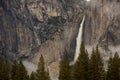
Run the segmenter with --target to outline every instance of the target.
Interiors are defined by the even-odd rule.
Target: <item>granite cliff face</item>
[[[42,0],[11,0],[13,1],[5,0],[1,0],[0,3],[0,41],[1,47],[0,45],[1,55],[2,55],[6,58],[10,59],[11,60],[17,59],[24,60],[29,60],[35,63],[37,63],[39,58],[41,54],[44,55],[46,63],[48,65],[53,62],[59,60],[61,55],[65,48],[67,49],[71,49],[70,53],[73,54],[74,52],[75,43],[75,39],[77,35],[79,26],[78,25],[80,22],[82,18],[83,10],[78,7],[80,6],[76,6],[72,4],[69,4],[69,6],[65,6],[66,4],[65,2],[58,0]]]
[[[5,0],[6,1],[2,0],[1,0],[0,5],[0,40],[5,49],[6,52],[4,54],[6,58],[7,56],[12,59],[12,57],[14,57],[20,55],[18,56],[22,55],[19,53],[25,53],[29,52],[30,50],[28,49],[35,47],[36,43],[36,41],[33,30],[33,21],[31,15],[30,13],[29,15],[29,11],[25,2],[21,2],[18,0],[11,0],[13,1]],[[9,53],[9,57],[8,55]],[[26,55],[28,54],[24,54]]]
[[[120,10],[119,12],[120,5],[120,1],[118,0],[102,0],[98,1],[94,0],[91,0],[90,4],[88,6],[88,10],[87,8],[86,14],[87,18],[85,24],[84,37],[83,35],[84,39],[84,40],[86,44],[87,45],[92,45],[97,44],[103,48],[104,49],[109,51],[108,46],[115,46],[113,47],[120,45],[120,35],[119,37],[120,33],[119,34],[120,26]]]
[[[77,2],[73,3],[67,3],[63,0],[1,0],[0,3],[0,55],[4,56],[6,59],[6,57],[11,60],[17,59],[24,60],[28,60],[37,64],[38,61],[41,54],[45,57],[46,65],[51,66],[49,65],[54,65],[54,63],[59,62],[63,54],[62,54],[65,49],[69,50],[69,55],[71,60],[73,60],[74,54],[75,53],[76,39],[81,21],[84,15],[86,16],[84,26],[83,37],[83,41],[84,41],[86,45],[94,45],[99,44],[104,50],[108,50],[111,49],[107,46],[116,46],[120,45],[120,36],[119,38],[120,32],[120,13],[119,8],[120,10],[120,4],[119,0],[102,0],[97,1],[95,0],[91,0],[90,2],[86,2],[84,1],[80,3]]]

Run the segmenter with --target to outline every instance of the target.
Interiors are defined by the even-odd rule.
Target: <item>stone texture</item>
[[[72,57],[73,58],[75,46],[76,43],[75,42],[78,31],[79,25],[78,25],[80,22],[82,18],[82,14],[83,10],[78,6],[74,5],[64,6],[68,3],[64,3],[58,0],[52,1],[54,0],[41,1],[43,0],[11,0],[13,1],[7,0],[1,0],[0,5],[0,40],[6,51],[5,51],[3,55],[6,59],[6,57],[11,60],[17,59],[24,60],[29,60],[32,62],[37,63],[39,58],[41,54],[45,57],[46,65],[48,65],[53,62],[60,59],[64,50],[66,49],[70,49],[70,57]],[[3,48],[3,46],[0,47]],[[9,57],[8,55],[9,53]]]
[[[113,45],[111,46],[119,45],[120,43],[119,39],[120,39],[119,35],[119,31],[117,30],[120,30],[119,28],[120,26],[120,20],[119,15],[120,17],[120,10],[119,12],[120,5],[119,0],[117,1],[103,0],[103,2],[94,0],[91,0],[90,5],[89,3],[88,9],[86,13],[86,19],[84,33],[84,40],[87,46],[88,45],[92,45],[96,44],[94,45],[98,44],[102,47],[104,48],[107,46],[105,45],[109,46]],[[108,37],[105,36],[108,35]],[[107,40],[109,41],[106,41]]]
[[[86,15],[85,23],[84,24],[84,28],[83,41],[84,41],[86,45],[90,45],[90,46],[98,44],[104,49],[109,50],[107,46],[116,46],[120,44],[120,36],[119,38],[120,32],[119,33],[120,27],[120,4],[119,0],[103,0],[103,2],[101,2],[102,0],[96,1],[98,0],[91,0],[91,2],[87,3],[81,2],[83,3],[67,3],[63,1],[65,0],[0,0],[0,50],[1,52],[3,48],[4,50],[4,54],[0,54],[2,55],[6,58],[12,60],[16,58],[17,59],[24,60],[28,60],[33,63],[37,64],[38,61],[41,54],[45,57],[46,66],[50,65],[55,62],[59,62],[63,54],[62,54],[65,49],[69,50],[69,54],[70,60],[73,60],[74,56],[76,43],[76,39],[78,32],[80,23],[83,16],[84,15]]]

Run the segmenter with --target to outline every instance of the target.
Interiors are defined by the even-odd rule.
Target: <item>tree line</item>
[[[68,56],[68,51],[66,50],[64,51],[64,55],[60,63],[59,77],[57,78],[60,80],[120,80],[120,58],[117,52],[115,54],[113,57],[110,57],[107,65],[107,69],[104,68],[104,65],[103,60],[100,54],[101,54],[98,48],[98,45],[94,50],[93,48],[92,53],[90,57],[88,56],[88,52],[85,48],[84,44],[83,43],[81,44],[80,53],[78,59],[75,63],[75,64],[71,66],[69,65],[70,63]],[[49,70],[45,69],[45,63],[42,54],[39,60],[38,67],[36,71],[37,72],[32,72],[31,75],[28,75],[28,73],[26,69],[21,61],[17,61],[15,60],[13,64],[10,64],[7,60],[3,60],[0,56],[0,80],[51,80],[49,74]]]
[[[48,69],[46,72],[44,64],[44,60],[43,56],[41,56],[38,64],[38,70],[37,68],[36,72],[32,72],[31,75],[28,75],[28,73],[25,67],[21,61],[17,61],[15,60],[13,64],[11,64],[6,60],[2,59],[2,57],[0,57],[0,80],[50,80],[49,73]]]
[[[98,48],[98,46],[96,46],[96,48],[92,50],[92,54],[91,54],[90,58],[89,58],[87,50],[86,50],[84,45],[82,42],[80,50],[80,54],[77,61],[76,62],[73,66],[69,66],[69,62],[70,63],[67,55],[68,53],[66,50],[65,53],[63,54],[65,54],[61,62],[59,77],[59,80],[120,80],[120,58],[117,52],[115,53],[113,57],[110,57],[107,65],[107,69],[105,69],[105,64],[104,66],[103,60],[100,54],[101,54]]]

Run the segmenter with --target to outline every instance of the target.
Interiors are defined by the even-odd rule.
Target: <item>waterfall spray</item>
[[[84,16],[80,25],[80,26],[77,38],[76,39],[76,49],[75,54],[74,61],[69,64],[72,65],[76,62],[76,61],[79,56],[80,52],[80,48],[82,40],[83,29],[83,25],[85,20],[85,16]]]

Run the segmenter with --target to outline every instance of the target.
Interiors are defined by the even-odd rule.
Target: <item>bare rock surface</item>
[[[69,57],[71,61],[73,60],[75,52],[76,43],[76,39],[81,21],[84,15],[86,16],[84,25],[83,36],[83,40],[86,46],[94,46],[98,44],[103,52],[102,56],[108,56],[111,54],[105,55],[110,52],[115,53],[113,52],[118,51],[119,54],[120,52],[120,46],[119,48],[120,42],[120,10],[119,12],[120,6],[120,1],[118,0],[90,0],[92,1],[86,3],[85,1],[78,3],[80,2],[68,3],[63,1],[65,0],[0,0],[0,50],[1,54],[3,57],[12,61],[16,59],[25,61],[25,65],[31,65],[31,67],[34,67],[32,63],[37,64],[39,59],[40,55],[43,55],[45,59],[46,65],[46,67],[49,66],[49,69],[54,72],[52,73],[58,72],[59,62],[63,56],[63,52],[66,48],[69,52]],[[32,68],[28,67],[28,69],[32,70]],[[59,73],[56,73],[53,77],[57,75]],[[89,47],[86,49],[91,50]],[[56,65],[57,68],[53,69]]]

